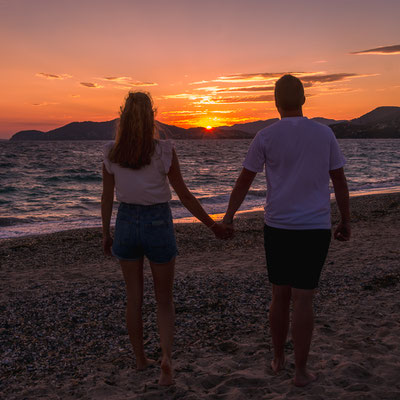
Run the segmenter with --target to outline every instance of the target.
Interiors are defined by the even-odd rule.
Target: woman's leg
[[[125,281],[126,285],[127,300],[126,315],[126,323],[130,339],[136,358],[136,365],[138,370],[142,370],[152,363],[152,360],[147,359],[144,351],[143,338],[143,325],[142,314],[143,292],[143,257],[139,260],[135,261],[126,261],[120,260],[120,263]]]
[[[174,334],[175,311],[173,301],[173,286],[174,276],[175,258],[168,263],[160,264],[149,262],[152,270],[157,308],[157,319],[160,336],[160,340],[162,353],[161,372],[159,383],[161,385],[169,385],[173,384],[172,357],[172,349]]]

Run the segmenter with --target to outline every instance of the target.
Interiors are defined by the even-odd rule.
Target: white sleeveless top
[[[173,144],[170,140],[157,140],[155,150],[150,164],[138,169],[124,168],[117,164],[110,161],[108,157],[110,151],[115,142],[108,142],[103,148],[103,161],[106,169],[109,173],[114,175],[117,201],[131,204],[148,205],[167,202],[171,199],[171,193],[167,176],[172,162]]]

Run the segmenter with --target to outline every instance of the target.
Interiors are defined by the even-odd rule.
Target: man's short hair
[[[296,77],[290,74],[286,74],[277,81],[275,85],[275,101],[277,106],[283,110],[290,111],[300,109],[304,103],[305,99],[304,92],[304,88],[302,82]]]

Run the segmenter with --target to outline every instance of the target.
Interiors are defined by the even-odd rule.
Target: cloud
[[[358,55],[370,54],[381,55],[391,55],[400,54],[400,45],[394,45],[390,46],[385,46],[371,49],[353,52],[349,54]]]
[[[270,102],[274,101],[274,95],[270,94],[272,95],[249,96],[241,96],[229,97],[213,99],[213,102],[219,104],[226,104],[239,103],[260,102]]]
[[[72,77],[71,75],[67,74],[54,74],[40,72],[35,75],[38,77],[49,79],[52,80],[62,80],[67,79]]]
[[[107,77],[101,78],[101,80],[109,82],[111,82],[119,84],[124,85],[124,88],[136,87],[149,86],[156,86],[159,84],[152,82],[144,82],[132,79],[131,77],[122,76],[120,77],[114,76],[111,76]]]
[[[102,78],[103,80],[110,81],[121,82],[126,83],[127,80],[131,80],[133,78],[127,77],[106,77]]]
[[[360,75],[353,73],[336,73],[334,74],[326,74],[316,75],[302,76],[301,79],[302,82],[310,83],[312,84],[317,83],[321,83],[334,82],[341,81],[345,79],[354,77],[358,77]]]
[[[228,88],[224,90],[220,90],[220,92],[250,92],[257,91],[255,92],[262,91],[274,91],[274,88],[276,88],[272,85],[268,85],[270,86],[258,86],[240,87],[236,87]]]
[[[342,87],[323,87],[325,88],[321,88],[318,94],[319,95],[324,95],[329,94],[327,95],[334,94],[345,94],[349,93],[360,92],[361,90],[356,88]]]
[[[213,80],[208,81],[204,81],[192,82],[191,85],[205,84],[211,82],[232,82],[230,83],[239,82],[252,82],[257,81],[274,80],[279,77],[283,75],[282,73],[235,73],[237,74],[232,74],[224,76],[220,76]]]
[[[263,81],[267,83],[267,85],[256,85],[236,87],[208,86],[210,87],[197,88],[194,90],[202,90],[215,93],[244,92],[250,92],[271,91],[275,90],[273,84],[282,76],[289,73],[301,79],[305,87],[309,87],[317,83],[324,84],[322,83],[340,81],[350,78],[364,76],[353,73],[342,73],[328,74],[319,70],[318,72],[290,72],[268,73],[246,73],[221,76],[216,79],[209,81],[193,82],[192,85],[197,84],[203,84],[212,82],[227,83],[251,83],[259,81]]]
[[[263,85],[258,85],[260,86],[254,86],[232,87],[226,87],[216,86],[208,87],[196,88],[193,90],[199,91],[203,91],[217,93],[243,92],[262,91],[273,91],[275,86],[271,85],[267,86]]]
[[[103,88],[103,86],[96,84],[98,83],[86,82],[80,82],[81,85],[89,88]]]
[[[224,76],[221,76],[214,80],[214,82],[248,82],[257,81],[274,80],[282,75],[282,73],[242,73],[240,74],[236,74]]]
[[[40,103],[32,103],[33,106],[43,106],[56,105],[60,103],[55,102],[42,102]]]
[[[165,99],[186,99],[195,100],[199,97],[197,95],[188,93],[180,93],[182,94],[177,94],[167,95],[161,96]]]
[[[270,102],[274,102],[274,84],[278,77],[280,77],[285,73],[270,73],[258,74],[240,74],[230,75],[228,80],[223,79],[224,83],[232,80],[231,77],[242,79],[257,79],[261,76],[274,77],[271,81],[264,85],[255,85],[226,87],[222,86],[211,86],[194,88],[194,93],[186,93],[174,94],[162,96],[165,99],[183,99],[191,101],[192,105],[196,107],[212,104],[230,104],[249,103]],[[298,72],[293,74],[301,79],[305,88],[315,88],[328,93],[334,93],[335,84],[345,82],[357,78],[372,76],[376,76],[378,74],[360,74],[348,72],[334,73],[328,73],[321,71],[316,72]],[[343,88],[337,88],[336,93],[347,93],[351,89]],[[317,94],[308,92],[307,97],[314,96]],[[261,95],[254,95],[259,92]],[[205,93],[198,93],[203,91]],[[243,95],[238,94],[243,93]]]
[[[207,110],[197,110],[191,111],[187,110],[171,111],[165,111],[161,113],[162,115],[179,116],[196,116],[200,115],[217,114],[229,114],[238,112],[235,110],[211,110],[205,109]]]
[[[202,115],[207,114],[207,111],[184,111],[180,110],[182,111],[165,111],[160,114],[165,115],[189,115],[187,116]]]

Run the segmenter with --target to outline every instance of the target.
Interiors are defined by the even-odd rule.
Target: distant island
[[[361,117],[346,121],[338,121],[319,117],[311,119],[331,127],[337,138],[380,138],[384,139],[391,138],[400,139],[400,107],[386,106],[377,108]],[[68,140],[112,140],[116,129],[117,119],[104,122],[74,122],[58,128],[45,132],[34,130],[26,130],[15,133],[9,140],[14,141],[45,141]],[[164,139],[252,139],[258,131],[276,122],[277,118],[271,119],[233,125],[216,127],[208,130],[202,127],[191,128],[187,129],[165,124],[158,121],[156,123],[160,137]]]

